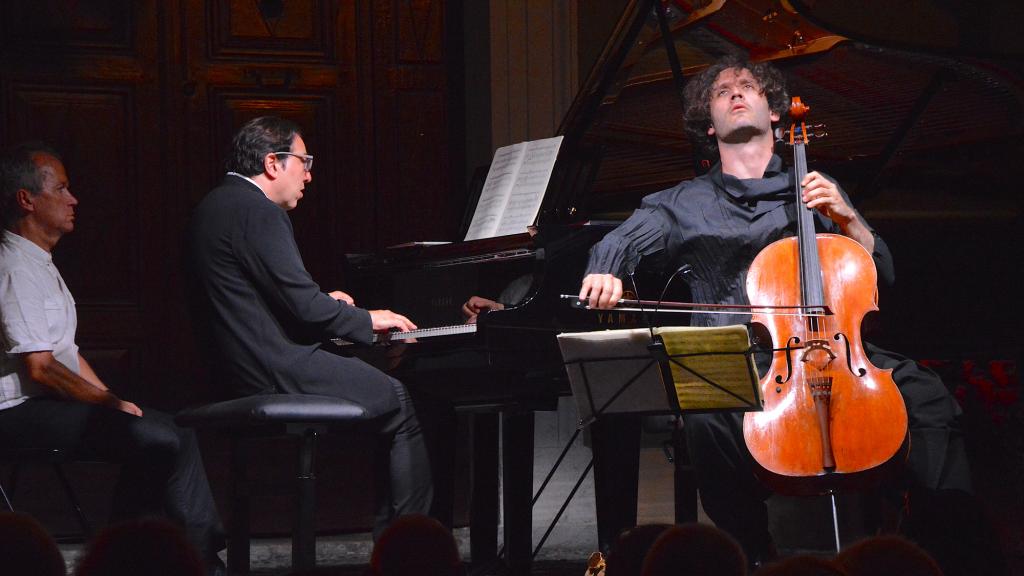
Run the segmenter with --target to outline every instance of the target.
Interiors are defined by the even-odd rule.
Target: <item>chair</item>
[[[8,480],[8,490],[0,481],[0,496],[8,509],[12,512],[16,511],[13,504],[12,499],[16,493],[21,467],[25,465],[48,465],[53,469],[75,514],[81,528],[83,537],[87,539],[93,534],[92,526],[81,507],[80,502],[74,489],[63,470],[63,465],[70,460],[66,452],[58,449],[33,449],[25,450],[4,451],[0,452],[0,463],[12,465],[12,470]]]
[[[250,524],[246,450],[240,444],[248,440],[294,435],[299,442],[296,478],[296,510],[292,539],[292,570],[310,569],[316,565],[314,520],[315,500],[314,450],[316,436],[331,428],[350,428],[373,420],[364,407],[340,398],[311,395],[267,394],[214,403],[185,410],[176,415],[178,425],[200,429],[213,429],[228,437],[230,444],[230,477],[229,504],[231,511],[228,529],[228,572],[234,574],[249,573]]]

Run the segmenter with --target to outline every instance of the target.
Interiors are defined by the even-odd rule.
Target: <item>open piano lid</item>
[[[632,0],[627,7],[558,131],[566,137],[540,216],[540,225],[624,217],[639,204],[642,196],[693,177],[700,160],[683,131],[681,98],[673,77],[655,9],[664,8],[673,48],[677,52],[685,81],[726,53],[743,53],[755,61],[772,60],[788,76],[790,93],[799,95],[814,108],[813,123],[824,123],[830,136],[809,149],[810,163],[842,180],[857,204],[875,195],[883,187],[950,192],[959,202],[993,201],[1012,205],[1014,192],[991,183],[1005,182],[1005,161],[1019,154],[1024,130],[1024,82],[1014,49],[1001,44],[1002,52],[982,54],[947,49],[930,53],[911,50],[906,40],[895,48],[849,39],[821,26],[839,27],[843,22],[807,19],[805,13],[832,15],[831,1],[727,0],[684,1]],[[844,28],[863,31],[870,17]],[[923,23],[941,17],[929,13]],[[906,13],[904,26],[915,26]],[[979,177],[991,185],[978,187]]]
[[[956,52],[957,43],[933,53],[909,50],[910,42],[871,44],[839,35],[823,26],[859,31],[874,40],[884,34],[863,32],[869,24],[835,20],[840,9],[828,9],[836,0],[696,0],[630,0],[557,132],[564,138],[537,222],[541,231],[592,220],[621,220],[638,206],[643,196],[694,177],[702,160],[683,132],[681,99],[655,9],[663,9],[673,47],[682,66],[682,83],[727,53],[743,53],[755,61],[772,60],[787,76],[790,91],[812,105],[812,123],[826,124],[828,135],[808,150],[809,163],[842,181],[855,204],[861,205],[885,187],[900,190],[901,196],[884,199],[883,209],[891,213],[921,208],[914,198],[943,198],[945,210],[964,209],[1004,218],[1016,212],[1018,186],[1007,166],[1019,161],[1024,140],[1024,68],[1010,46],[997,53]],[[506,243],[517,258],[534,243],[526,233],[508,237],[391,251],[385,260],[456,259],[465,254],[504,252]],[[930,14],[922,23],[938,18]]]

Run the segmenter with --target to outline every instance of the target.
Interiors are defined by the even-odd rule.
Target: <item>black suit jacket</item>
[[[242,178],[228,174],[222,184],[208,193],[193,213],[188,230],[189,274],[198,293],[199,317],[212,338],[217,372],[235,396],[275,392],[322,394],[346,398],[363,404],[371,413],[382,414],[398,408],[398,402],[386,375],[357,359],[341,357],[321,349],[321,343],[336,336],[367,344],[373,339],[369,312],[336,300],[324,293],[306,271],[294,239],[292,223],[284,210],[270,201],[256,185]]]

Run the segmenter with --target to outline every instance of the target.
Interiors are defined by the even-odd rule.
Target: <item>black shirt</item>
[[[720,164],[715,165],[708,174],[645,197],[640,208],[592,249],[586,273],[610,273],[621,278],[636,269],[642,258],[655,258],[665,270],[674,270],[687,263],[693,268],[685,276],[696,302],[713,303],[748,304],[745,285],[748,268],[759,252],[773,241],[796,234],[793,174],[783,166],[781,158],[774,154],[762,178],[740,179],[722,173]],[[873,256],[882,285],[891,285],[894,276],[891,254],[885,242],[872,230],[875,240]],[[749,321],[749,315],[713,314],[693,314],[691,324],[705,326],[739,324]],[[816,228],[821,232],[840,233],[838,225],[815,211]],[[848,203],[846,193],[839,189]]]

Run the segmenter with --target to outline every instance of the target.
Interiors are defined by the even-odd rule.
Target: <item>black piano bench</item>
[[[250,568],[249,555],[250,549],[249,492],[245,446],[240,444],[255,439],[295,435],[299,442],[296,488],[296,510],[292,538],[292,570],[312,569],[316,563],[314,514],[315,506],[314,448],[316,436],[331,428],[351,428],[371,421],[364,407],[352,402],[334,397],[310,395],[270,394],[252,396],[200,406],[182,411],[175,418],[179,425],[202,429],[215,429],[230,440],[230,517],[228,529],[228,573],[233,574],[247,574]]]

